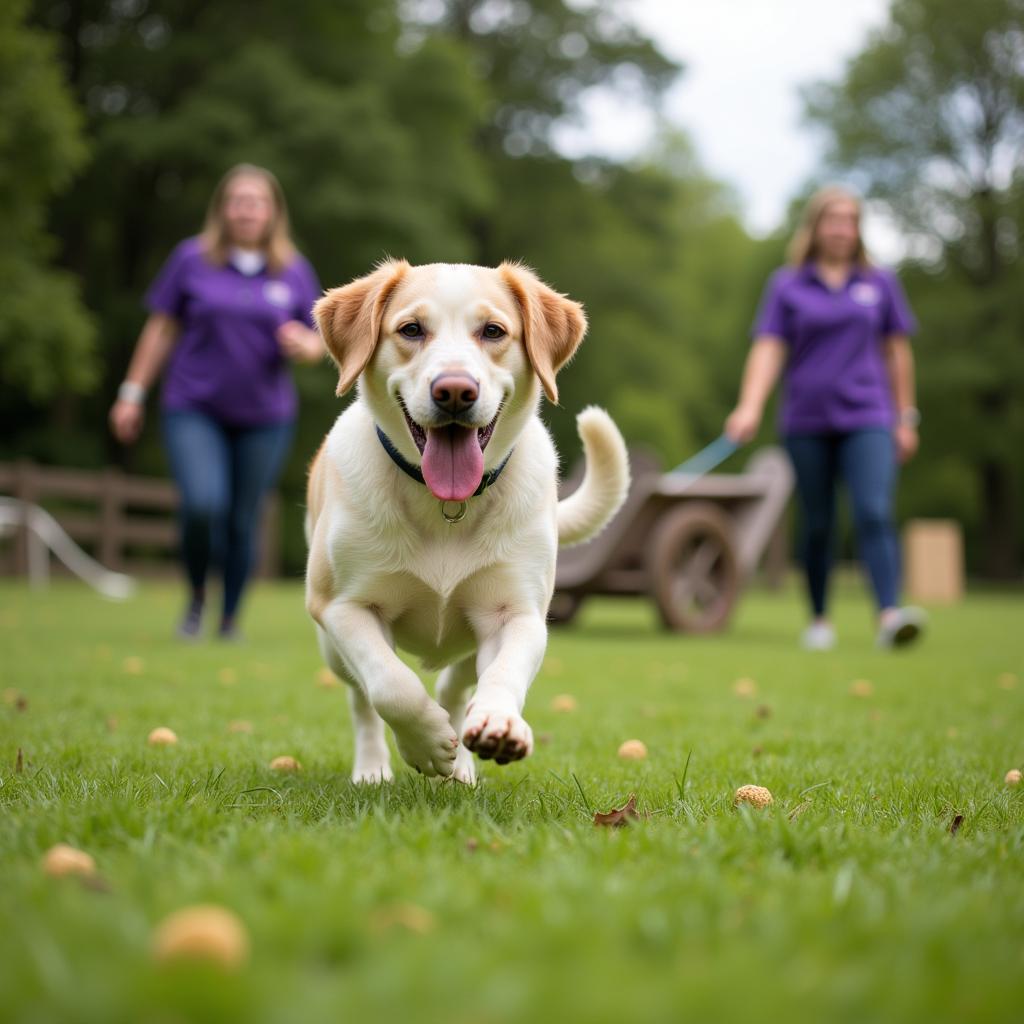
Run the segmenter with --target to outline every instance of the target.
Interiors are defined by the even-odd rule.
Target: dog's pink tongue
[[[462,501],[473,495],[480,484],[483,474],[483,454],[479,443],[476,429],[466,428],[451,424],[445,427],[429,429],[421,463],[424,480],[434,496],[441,500]]]

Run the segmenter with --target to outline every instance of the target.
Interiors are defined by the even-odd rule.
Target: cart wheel
[[[729,618],[739,592],[739,574],[733,541],[730,517],[717,506],[709,502],[688,502],[662,515],[655,527],[646,558],[651,589],[665,626],[673,630],[698,633],[712,632],[723,627]]]
[[[583,596],[565,591],[556,591],[553,596],[549,607],[547,619],[550,623],[561,625],[568,624],[574,619],[583,603]]]

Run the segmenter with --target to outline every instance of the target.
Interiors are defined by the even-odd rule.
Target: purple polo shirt
[[[248,277],[230,264],[220,267],[206,261],[197,238],[187,239],[176,246],[146,293],[147,309],[175,317],[181,330],[164,375],[161,406],[166,410],[197,409],[232,427],[265,425],[289,420],[296,414],[297,398],[287,358],[281,352],[274,332],[284,322],[295,319],[313,327],[311,308],[321,291],[313,268],[299,255],[280,273],[271,273],[266,269]]]
[[[883,341],[891,335],[911,335],[917,326],[897,278],[890,272],[873,267],[857,267],[842,287],[833,291],[821,278],[812,263],[798,268],[786,267],[775,271],[766,287],[753,328],[753,336],[772,335],[785,340],[789,350],[783,378],[784,393],[780,421],[782,434],[844,432],[873,427],[893,427],[895,420],[893,397],[884,357]]]

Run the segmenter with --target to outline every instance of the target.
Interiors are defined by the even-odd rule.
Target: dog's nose
[[[437,406],[454,415],[463,412],[472,406],[479,396],[479,389],[476,380],[466,374],[444,373],[433,379],[431,386],[431,396]]]

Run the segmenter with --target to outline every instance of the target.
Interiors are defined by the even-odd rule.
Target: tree
[[[828,133],[830,166],[847,172],[886,203],[911,240],[916,257],[907,277],[922,324],[919,352],[921,402],[927,426],[922,460],[911,468],[907,483],[929,497],[923,504],[931,512],[976,512],[986,571],[995,576],[1020,577],[1022,526],[1020,496],[1024,473],[1024,297],[1020,285],[1024,222],[1024,0],[983,0],[967,5],[951,0],[894,0],[887,23],[849,64],[840,81],[816,85],[805,92],[806,116]],[[973,479],[975,495],[939,497],[944,481]],[[954,461],[970,472],[950,473]]]
[[[190,0],[160,5],[137,0],[36,0],[33,24],[57,39],[62,66],[82,112],[92,160],[74,188],[52,205],[49,222],[66,269],[83,282],[86,302],[100,324],[102,379],[73,415],[73,429],[56,436],[40,414],[0,421],[0,450],[89,466],[117,460],[139,473],[166,471],[154,415],[141,444],[127,453],[110,441],[105,417],[144,317],[142,294],[174,243],[198,229],[212,186],[230,164],[243,160],[265,164],[277,173],[288,197],[297,242],[329,287],[361,273],[386,252],[418,262],[524,260],[557,287],[587,304],[591,334],[563,383],[563,408],[544,412],[569,460],[579,454],[573,415],[585,404],[599,401],[619,417],[629,440],[655,447],[667,461],[677,461],[718,432],[736,380],[730,353],[742,352],[754,296],[741,269],[752,250],[727,191],[703,174],[684,138],[669,139],[636,164],[567,160],[551,146],[552,126],[576,115],[583,90],[628,81],[653,101],[680,70],[620,16],[610,0],[582,6],[560,0],[454,0],[421,6],[397,0],[289,0]],[[298,570],[304,558],[300,508],[306,463],[340,409],[328,365],[295,371],[301,399],[294,454],[282,478],[285,564]]]
[[[87,392],[95,383],[98,373],[94,326],[81,302],[75,276],[52,265],[56,245],[46,229],[47,210],[52,197],[64,189],[86,158],[81,119],[55,65],[51,40],[24,24],[25,4],[17,0],[0,9],[0,220],[0,274],[4,299],[0,306],[0,403],[10,416],[43,406],[64,394]]]

